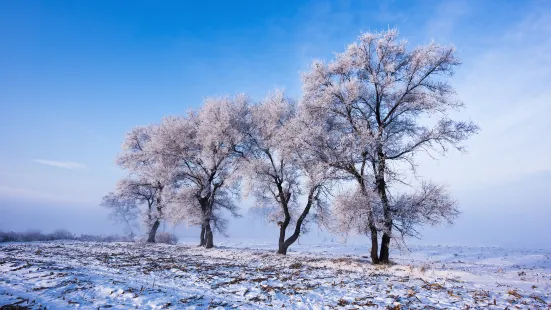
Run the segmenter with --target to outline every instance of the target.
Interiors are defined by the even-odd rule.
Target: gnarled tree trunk
[[[206,235],[205,237],[206,229],[204,223],[201,226],[200,238],[200,242],[199,247],[207,245],[206,244]]]
[[[286,255],[288,247],[288,246],[285,245],[286,237],[286,230],[289,224],[291,218],[289,213],[287,207],[284,208],[285,217],[284,221],[278,223],[280,226],[280,231],[277,254],[279,254]]]
[[[210,223],[211,219],[212,207],[212,200],[211,202],[212,197],[203,197],[198,199],[199,201],[203,215],[203,221],[201,230],[200,241],[200,246],[205,246],[205,248],[214,248],[213,239],[213,234]]]
[[[152,226],[150,230],[148,235],[148,239],[147,242],[150,243],[155,243],[155,238],[157,230],[160,225],[160,221],[157,219]]]
[[[290,193],[286,194],[283,188],[281,183],[277,183],[278,192],[280,201],[279,202],[284,212],[284,221],[278,223],[280,226],[280,232],[278,245],[279,245],[277,253],[279,254],[286,255],[288,246],[285,245],[286,230],[290,222],[291,218],[288,207],[288,203],[290,199]]]
[[[307,205],[298,219],[296,223],[294,232],[289,238],[285,240],[285,230],[289,223],[290,218],[287,207],[285,210],[286,217],[285,220],[281,226],[280,230],[280,234],[278,254],[286,255],[288,249],[298,238],[300,234],[302,225],[311,208],[311,207],[314,202],[315,197],[318,186],[314,186],[310,191],[308,197]]]

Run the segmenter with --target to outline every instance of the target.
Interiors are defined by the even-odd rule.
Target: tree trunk
[[[284,212],[284,221],[278,223],[280,226],[280,232],[278,245],[279,245],[278,249],[277,254],[286,255],[288,247],[289,246],[285,244],[286,230],[290,222],[291,218],[288,207],[288,203],[290,199],[290,193],[286,194],[282,187],[281,183],[277,183],[277,186],[280,199],[280,205]]]
[[[379,260],[380,258],[380,263],[387,264],[390,262],[389,257],[389,246],[391,238],[390,235],[385,232],[383,235],[381,245],[380,253]]]
[[[296,226],[295,231],[285,242],[279,244],[279,249],[277,253],[279,254],[286,255],[287,253],[288,248],[298,239],[300,232],[300,228],[301,224],[297,222]],[[297,231],[298,229],[298,233]]]
[[[378,255],[378,233],[376,228],[374,225],[370,224],[371,238],[371,251],[370,255],[372,262],[372,264],[379,264],[380,262]]]
[[[205,197],[199,198],[199,201],[201,208],[203,219],[201,234],[200,246],[204,246],[208,249],[214,247],[213,240],[213,233],[211,229],[210,223],[212,211],[212,206],[213,200],[212,202],[213,197],[209,196],[210,197]]]
[[[204,224],[202,224],[201,227],[200,238],[200,242],[199,247],[207,245],[206,244],[206,236],[205,238],[206,229]]]
[[[372,264],[379,264],[380,262],[378,254],[378,233],[377,228],[374,221],[373,211],[372,208],[368,216],[368,223],[370,231],[371,237],[371,250],[370,257],[371,255]],[[363,183],[362,186],[364,186]],[[364,189],[365,191],[365,186]]]
[[[280,230],[280,238],[278,254],[286,255],[288,249],[298,238],[300,234],[302,224],[309,212],[313,203],[316,198],[316,191],[318,190],[318,186],[314,186],[310,191],[308,197],[307,205],[298,219],[296,223],[294,233],[285,241],[285,230],[282,224],[282,230]],[[287,218],[285,227],[286,228],[290,220],[290,215],[287,221]],[[288,214],[288,212],[285,213]]]
[[[285,211],[285,218],[283,222],[279,222],[280,228],[279,240],[278,245],[278,249],[277,254],[279,254],[286,255],[288,247],[289,246],[285,246],[286,229],[288,226],[291,218],[289,213],[287,212],[289,211]],[[284,210],[288,210],[285,208],[284,206]]]
[[[389,203],[386,194],[386,189],[383,195],[383,199],[384,216],[385,220],[384,223],[385,229],[383,233],[380,252],[379,257],[381,263],[388,264],[390,261],[389,256],[391,236],[392,226],[392,215],[389,209]]]
[[[370,231],[371,237],[371,248],[370,255],[372,262],[372,264],[379,264],[378,247],[378,232],[376,226],[374,222],[372,211],[371,211],[368,216],[368,226]],[[363,177],[359,176],[357,179],[363,195],[367,195],[366,190],[365,183]]]
[[[155,243],[155,238],[157,230],[160,224],[160,221],[156,219],[150,230],[147,242],[150,243]]]
[[[210,225],[210,218],[205,220],[205,236],[206,242],[205,246],[208,250],[209,249],[214,247],[213,242],[213,234]]]
[[[383,206],[384,221],[384,225],[385,229],[383,235],[381,243],[381,247],[379,257],[379,263],[384,263],[386,264],[390,262],[389,257],[389,252],[391,236],[392,224],[392,215],[390,209],[390,205],[386,191],[385,173],[386,169],[385,162],[385,156],[381,148],[379,148],[378,155],[378,161],[376,177],[376,187]]]
[[[277,253],[277,254],[286,255],[287,253],[288,246],[285,246],[285,243],[279,243],[279,247]]]

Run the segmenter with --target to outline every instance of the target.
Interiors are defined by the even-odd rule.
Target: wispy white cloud
[[[40,164],[60,168],[74,170],[81,169],[85,169],[88,167],[84,164],[75,162],[59,161],[50,160],[42,159],[32,159],[32,163],[33,162]]]

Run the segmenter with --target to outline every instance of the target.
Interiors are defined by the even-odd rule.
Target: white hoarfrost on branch
[[[162,158],[155,153],[155,147],[151,139],[158,133],[158,127],[152,125],[148,126],[137,127],[128,133],[123,144],[123,152],[117,157],[117,164],[125,170],[127,174],[117,185],[116,191],[113,194],[121,201],[131,201],[138,206],[144,224],[148,230],[148,242],[155,242],[155,237],[158,229],[162,221],[166,219],[165,209],[166,205],[163,199],[163,190],[167,185],[171,176],[171,170],[168,164],[162,161]]]
[[[443,222],[452,224],[459,214],[456,201],[452,200],[449,194],[443,186],[430,183],[422,182],[420,188],[412,194],[402,194],[394,201],[391,208],[395,218],[392,226],[404,237],[409,236],[418,238],[419,234],[415,229],[419,225],[436,225]]]
[[[105,197],[105,202],[122,221],[126,221],[126,214],[133,210],[132,202],[140,209],[150,230],[149,240],[153,240],[161,220],[201,226],[200,246],[213,247],[213,229],[224,234],[227,224],[226,215],[239,216],[236,201],[239,197],[242,176],[255,200],[255,209],[279,225],[279,253],[284,254],[311,222],[321,223],[340,233],[354,232],[369,235],[371,239],[371,258],[374,263],[388,263],[390,240],[401,242],[405,236],[418,236],[417,227],[421,225],[435,225],[442,222],[452,223],[459,213],[457,205],[442,186],[418,180],[414,172],[410,181],[409,171],[416,171],[416,155],[422,152],[444,155],[451,148],[463,151],[462,142],[478,131],[477,124],[450,119],[449,113],[463,107],[448,79],[459,64],[453,47],[440,46],[434,43],[409,49],[407,42],[398,38],[398,31],[393,29],[379,33],[365,33],[328,63],[317,61],[312,64],[310,71],[303,74],[303,98],[298,105],[281,91],[274,91],[256,105],[246,96],[207,98],[199,109],[184,116],[168,116],[159,124],[135,128],[127,136],[117,162],[127,173],[115,192]],[[332,198],[329,193],[338,182],[349,190]],[[333,210],[329,210],[329,202],[334,202]]]
[[[349,192],[341,193],[335,197],[333,210],[334,216],[334,222],[329,225],[330,230],[340,234],[346,235],[351,232],[353,233],[369,235],[370,233],[370,226],[365,224],[369,222],[370,216],[380,214],[380,210],[376,210],[381,208],[376,192],[369,190],[366,192],[361,192],[357,186]],[[381,221],[375,221],[376,224]]]
[[[249,99],[242,94],[233,98],[210,98],[206,99],[203,106],[196,112],[190,112],[186,117],[166,117],[159,126],[158,134],[153,137],[153,142],[160,157],[171,167],[172,173],[170,185],[167,191],[171,219],[175,222],[186,221],[191,224],[201,226],[200,245],[209,248],[213,246],[213,236],[211,224],[219,232],[224,233],[227,223],[223,216],[225,211],[234,216],[239,216],[237,206],[234,201],[239,195],[239,179],[236,173],[243,155],[244,129],[248,115]]]
[[[403,203],[399,209],[392,208],[395,202],[392,184],[405,182],[405,177],[400,172],[400,164],[405,164],[415,170],[415,155],[420,152],[434,152],[445,154],[450,146],[459,150],[464,150],[460,143],[478,131],[475,123],[450,120],[448,112],[463,107],[463,103],[455,98],[455,91],[445,78],[452,76],[459,63],[452,47],[441,46],[434,43],[408,50],[406,41],[398,39],[398,31],[394,29],[385,32],[363,34],[334,60],[327,64],[320,61],[314,62],[309,72],[303,74],[303,86],[304,96],[301,108],[311,118],[310,125],[318,124],[317,136],[310,148],[316,150],[319,159],[349,174],[359,188],[353,195],[368,195],[362,200],[371,201],[371,191],[377,194],[381,208],[358,206],[358,213],[365,217],[372,243],[371,258],[374,263],[389,262],[389,243],[393,235],[392,228],[398,226],[403,234],[409,235],[414,224],[421,224],[425,221],[409,219],[403,215],[418,216],[418,212],[403,211],[417,206]],[[455,205],[445,204],[438,205],[439,212],[425,214],[434,222],[444,218],[451,219],[457,212]],[[420,120],[426,117],[436,121],[434,125],[428,125]],[[382,232],[380,253],[378,255],[378,232]],[[351,216],[356,216],[348,207],[341,209]]]
[[[278,254],[286,254],[288,249],[298,238],[301,232],[306,230],[308,221],[322,218],[327,211],[325,197],[331,184],[332,176],[332,168],[318,161],[304,148],[302,139],[309,138],[301,134],[300,124],[297,120],[296,106],[293,100],[286,97],[283,91],[272,91],[262,102],[251,107],[251,115],[250,122],[246,129],[247,141],[247,158],[243,172],[248,180],[249,191],[253,193],[256,202],[255,207],[260,213],[264,213],[270,221],[278,223],[279,229]],[[287,234],[290,227],[290,237]]]

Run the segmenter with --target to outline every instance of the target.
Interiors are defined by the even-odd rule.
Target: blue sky
[[[0,211],[0,229],[23,230],[33,228],[49,230],[63,226],[77,232],[120,231],[106,219],[105,211],[98,207],[102,195],[111,190],[121,173],[113,163],[125,133],[135,126],[159,121],[164,116],[181,113],[200,104],[205,96],[245,92],[258,99],[274,87],[284,88],[295,97],[300,97],[300,71],[304,71],[313,59],[331,59],[333,52],[339,52],[362,31],[379,30],[395,27],[414,45],[435,41],[456,46],[463,64],[452,81],[468,108],[456,115],[479,122],[482,133],[469,141],[467,154],[453,153],[436,163],[421,157],[419,170],[422,175],[448,185],[461,204],[464,214],[454,229],[426,230],[426,242],[481,242],[477,232],[482,232],[484,244],[520,245],[527,235],[551,234],[551,193],[551,90],[551,4],[547,1],[452,1],[445,1],[180,1],[168,2],[147,1],[0,1]],[[229,230],[235,235],[248,235],[237,221]],[[544,246],[544,238],[537,238],[528,246]],[[511,234],[514,224],[521,228],[523,235]],[[488,228],[488,218],[496,219]]]

